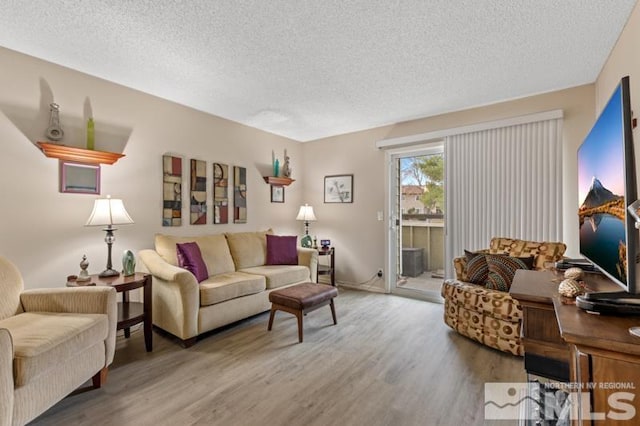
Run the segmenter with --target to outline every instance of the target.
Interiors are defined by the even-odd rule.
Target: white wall
[[[496,104],[339,136],[306,143],[304,147],[304,162],[307,166],[304,175],[304,186],[305,202],[313,204],[317,211],[319,222],[314,224],[312,232],[323,238],[328,237],[336,242],[337,281],[360,282],[368,279],[385,263],[385,239],[387,211],[383,222],[377,221],[377,211],[385,209],[385,161],[384,152],[375,148],[375,142],[384,139],[412,135],[557,109],[562,109],[564,113],[563,130],[563,240],[568,244],[568,255],[578,255],[577,187],[577,149],[594,121],[594,85],[583,85],[578,87]],[[355,173],[354,204],[339,205],[322,203],[322,188],[323,176],[337,173]],[[369,285],[375,290],[384,290],[384,280],[375,280]]]
[[[136,224],[119,227],[114,246],[114,268],[120,269],[122,251],[153,247],[153,235],[159,232],[187,235],[273,228],[279,233],[299,234],[303,226],[294,220],[300,204],[303,184],[301,143],[293,141],[203,113],[99,79],[5,49],[0,48],[0,136],[2,151],[0,158],[0,254],[15,262],[24,276],[26,288],[63,286],[67,275],[78,273],[82,255],[87,254],[91,273],[99,273],[106,265],[106,245],[101,227],[84,227],[96,196],[58,193],[58,161],[44,156],[33,142],[45,139],[44,132],[48,125],[49,103],[54,99],[61,107],[61,125],[65,131],[64,144],[83,147],[85,143],[84,128],[87,107],[91,107],[96,125],[96,149],[121,152],[127,155],[114,165],[102,167],[102,196],[109,194],[122,200]],[[212,161],[247,167],[248,197],[248,224],[210,225],[188,225],[188,197],[184,198],[183,227],[161,227],[162,191],[162,156],[165,152],[184,156],[184,180],[188,182],[188,159],[193,158],[207,161],[209,204],[211,200]],[[290,156],[296,182],[286,189],[284,204],[270,203],[270,188],[260,177],[270,173],[272,148],[281,156],[286,147]],[[209,205],[209,224],[212,210]]]
[[[302,225],[294,220],[299,205],[306,202],[314,206],[318,221],[311,224],[311,233],[319,238],[330,238],[335,246],[338,280],[344,282],[366,282],[385,262],[385,221],[377,221],[377,212],[384,209],[385,174],[384,153],[375,148],[375,142],[382,139],[416,134],[555,109],[564,110],[563,147],[563,227],[569,255],[577,255],[577,197],[576,150],[594,121],[596,90],[610,93],[609,87],[621,70],[630,74],[639,69],[638,56],[628,52],[637,50],[638,6],[631,20],[596,85],[589,85],[334,137],[303,144],[247,127],[52,64],[0,48],[0,137],[3,149],[0,164],[2,210],[0,224],[0,253],[17,263],[25,277],[27,287],[61,286],[67,274],[76,273],[82,254],[88,254],[91,273],[104,269],[106,250],[101,229],[83,227],[96,197],[58,193],[58,161],[46,158],[35,147],[34,142],[42,139],[48,120],[48,103],[54,100],[61,105],[63,126],[67,133],[65,144],[83,146],[85,110],[90,106],[96,121],[96,148],[123,152],[127,156],[114,165],[102,167],[103,194],[123,198],[136,224],[120,227],[114,249],[116,267],[122,250],[152,247],[155,232],[187,234],[261,229],[272,225],[280,233],[301,233]],[[213,161],[248,167],[249,221],[246,225],[213,225],[166,228],[161,227],[161,156],[165,153],[182,154],[186,160],[193,158],[207,160],[209,180]],[[260,177],[270,169],[271,150],[281,153],[285,147],[290,153],[296,182],[286,189],[286,204],[269,203],[269,188]],[[323,204],[323,179],[325,175],[354,173],[354,204]],[[640,95],[632,77],[632,94],[636,107]],[[373,289],[384,289],[383,280],[373,280]],[[182,216],[187,217],[186,203]]]
[[[631,108],[635,113],[634,117],[638,118],[640,110],[640,56],[639,52],[640,48],[640,3],[637,3],[623,31],[596,81],[596,114],[600,113],[622,77],[630,76]],[[635,143],[636,169],[638,176],[638,184],[640,189],[640,126],[632,130]]]

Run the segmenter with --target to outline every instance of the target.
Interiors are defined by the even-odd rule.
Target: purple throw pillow
[[[296,247],[297,240],[297,236],[279,236],[267,234],[266,236],[267,254],[267,258],[266,265],[297,265],[298,261],[297,246]]]
[[[206,265],[203,260],[201,252],[196,242],[189,242],[187,243],[180,243],[176,244],[178,262],[179,266],[186,269],[194,274],[198,282],[202,282],[208,278],[208,271]]]

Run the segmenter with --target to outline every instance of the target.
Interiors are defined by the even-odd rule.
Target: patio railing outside
[[[444,269],[444,222],[441,215],[408,215],[403,216],[402,229],[402,242],[403,248],[423,248],[423,253],[422,263],[424,271],[438,271]]]

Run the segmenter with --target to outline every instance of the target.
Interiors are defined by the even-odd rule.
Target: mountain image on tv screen
[[[625,284],[627,274],[625,220],[626,207],[625,200],[625,172],[621,92],[620,86],[611,98],[589,134],[578,151],[578,162],[580,249],[582,254],[614,278]]]

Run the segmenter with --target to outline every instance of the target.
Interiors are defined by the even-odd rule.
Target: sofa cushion
[[[281,236],[266,234],[267,254],[266,265],[298,265],[297,240],[297,236]]]
[[[264,265],[266,266],[261,266],[243,269],[242,272],[253,274],[261,275],[266,277],[266,288],[269,289],[278,288],[292,284],[310,281],[310,271],[306,266],[296,265]]]
[[[176,244],[177,251],[178,265],[179,266],[188,270],[195,275],[198,282],[201,282],[209,277],[207,268],[204,262],[198,245],[194,242],[188,242],[186,243],[180,243]]]
[[[264,276],[257,275],[240,272],[230,272],[209,277],[199,285],[200,297],[200,302],[201,306],[207,306],[244,296],[261,292],[266,289],[266,280]]]
[[[49,370],[56,367],[71,357],[106,339],[109,331],[108,316],[104,314],[81,314],[59,313],[27,312],[0,321],[0,328],[8,329],[12,337],[14,348],[14,365],[15,387],[23,386]]]
[[[193,242],[197,243],[208,271],[209,275],[213,275],[222,274],[235,271],[234,261],[229,250],[226,238],[224,234],[217,234],[201,236],[183,237],[174,236],[170,235],[156,234],[155,239],[155,249],[162,258],[167,262],[178,267],[176,243],[180,243]]]
[[[465,250],[466,263],[465,268],[466,268],[465,275],[468,282],[484,286],[489,274],[489,268],[486,260],[485,253],[471,252]]]
[[[534,256],[535,258],[533,269],[540,270],[545,269],[545,263],[550,262],[555,262],[561,260],[566,249],[566,244],[559,242],[539,242],[497,237],[491,239],[489,251],[492,254],[507,254],[513,257],[525,257]]]
[[[266,264],[266,233],[273,233],[270,231],[232,233],[225,233],[236,270],[264,265]]]
[[[484,256],[488,267],[489,273],[485,284],[486,288],[501,291],[508,292],[511,285],[517,269],[532,269],[535,257],[512,257],[504,255],[494,255],[488,254]]]

